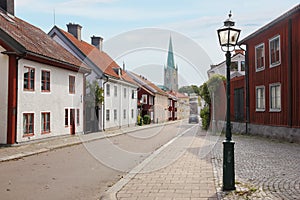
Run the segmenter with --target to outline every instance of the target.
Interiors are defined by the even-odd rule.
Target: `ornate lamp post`
[[[231,52],[234,51],[236,45],[240,34],[241,30],[234,28],[235,22],[232,21],[231,16],[232,16],[230,11],[229,18],[224,22],[224,26],[217,30],[219,41],[222,51],[226,52],[226,71],[227,69],[226,78],[226,93],[227,101],[226,124],[226,138],[223,142],[223,186],[222,188],[224,191],[229,190],[235,190],[235,181],[234,158],[234,142],[232,139],[230,116],[230,74],[231,56]]]

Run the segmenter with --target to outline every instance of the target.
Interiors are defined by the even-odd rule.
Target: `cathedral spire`
[[[167,61],[167,68],[171,68],[175,69],[174,58],[173,52],[172,41],[171,34],[170,36],[169,43],[169,47]]]

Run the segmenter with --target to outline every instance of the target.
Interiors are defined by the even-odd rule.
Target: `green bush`
[[[146,124],[150,124],[151,122],[151,117],[148,115],[144,115],[143,120],[145,125]]]
[[[204,130],[208,130],[210,123],[210,113],[209,106],[205,106],[200,112],[200,116],[202,119],[202,127]]]

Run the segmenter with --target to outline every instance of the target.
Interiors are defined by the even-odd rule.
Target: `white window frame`
[[[125,108],[123,111],[123,119],[126,119],[127,112]]]
[[[117,109],[114,109],[114,119],[116,122],[117,118]]]
[[[255,107],[257,112],[261,112],[265,111],[266,103],[265,103],[266,101],[265,96],[266,98],[265,92],[266,94],[265,87],[266,86],[256,86],[255,93]],[[258,108],[258,102],[257,104],[258,100],[258,92],[257,94],[258,89],[263,89],[264,93],[263,94],[263,108],[259,107],[261,108]]]
[[[107,84],[106,87],[106,95],[109,96],[110,96],[110,84]]]
[[[270,68],[275,67],[281,64],[281,50],[280,39],[280,35],[277,35],[273,37],[274,38],[269,39],[269,60]],[[278,54],[279,58],[279,61],[278,61],[274,63],[271,62],[271,42],[272,42],[277,39],[278,39],[279,51],[279,56]]]
[[[149,96],[147,94],[143,94],[142,96],[141,103],[143,104],[147,104],[148,102],[147,96]]]
[[[106,109],[106,121],[110,121],[110,110],[108,109]]]
[[[260,44],[255,46],[255,64],[256,72],[263,71],[265,68],[266,63],[265,62],[265,47],[264,43],[262,43]],[[263,59],[264,65],[262,67],[258,68],[257,65],[257,49],[259,48],[262,47],[263,49]]]
[[[118,93],[118,89],[116,85],[114,87],[114,96],[117,97]]]
[[[272,83],[274,84],[270,84],[269,87],[269,109],[270,107],[269,111],[272,112],[280,112],[281,110],[282,105],[281,94],[282,94],[281,89],[281,83]],[[273,98],[272,93],[272,88],[274,87],[278,87],[279,85],[280,89],[279,91],[280,93],[279,99],[280,101],[280,105],[279,109],[276,105],[276,93],[275,95],[275,106],[277,107],[273,108],[272,106],[272,102]],[[276,92],[276,88],[275,91]]]

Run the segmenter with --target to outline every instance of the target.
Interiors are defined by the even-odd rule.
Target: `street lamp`
[[[235,181],[234,158],[234,146],[235,142],[231,139],[232,135],[231,131],[230,112],[230,74],[231,56],[231,52],[234,51],[236,45],[240,34],[241,30],[234,28],[235,22],[233,22],[231,18],[232,15],[230,11],[229,18],[224,22],[224,26],[217,30],[219,41],[222,51],[226,52],[226,71],[227,69],[226,76],[226,93],[227,101],[226,124],[226,138],[223,142],[223,185],[222,189],[225,191],[231,190],[235,190]]]

